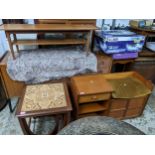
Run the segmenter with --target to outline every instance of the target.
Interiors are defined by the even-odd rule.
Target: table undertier
[[[49,40],[45,39],[47,40],[43,39],[39,39],[41,40],[22,40],[12,41],[12,44],[15,45],[81,45],[86,44],[86,40],[84,39],[53,39]]]

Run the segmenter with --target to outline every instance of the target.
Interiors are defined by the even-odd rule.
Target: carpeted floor
[[[155,87],[153,91],[153,92],[149,99],[144,111],[144,113],[139,117],[133,119],[123,120],[136,127],[142,131],[146,134],[153,135],[155,134]],[[23,134],[20,127],[19,123],[16,116],[15,117],[15,112],[11,114],[9,110],[8,106],[0,112],[0,134],[3,135],[19,135]],[[48,128],[48,130],[54,127],[55,123],[53,119],[51,118],[46,117],[46,118],[39,120],[32,120],[32,122],[31,129],[37,133],[38,134],[45,134],[49,131],[47,131]],[[16,103],[16,99],[13,99],[12,102],[14,104]]]

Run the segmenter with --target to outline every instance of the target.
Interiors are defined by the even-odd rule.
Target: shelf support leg
[[[90,48],[92,40],[92,36],[93,32],[92,30],[90,31],[89,31],[87,35],[86,48],[87,55],[91,52]]]
[[[10,33],[8,32],[6,32],[7,39],[9,44],[10,49],[13,59],[15,59],[15,53],[14,55],[13,45],[11,40]]]
[[[16,40],[17,42],[17,38],[16,34],[13,34],[15,42]],[[20,46],[16,45],[17,52],[19,53],[19,47]]]

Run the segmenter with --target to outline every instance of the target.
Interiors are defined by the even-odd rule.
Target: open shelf
[[[88,104],[83,104],[79,106],[79,114],[94,113],[100,111],[106,110],[107,108],[107,106],[103,104],[97,103],[86,103]]]
[[[12,44],[15,45],[73,45],[77,44],[75,45],[85,44],[86,42],[86,40],[84,39],[58,39],[44,40],[46,39],[42,40],[41,39],[39,40],[22,40],[12,41]]]

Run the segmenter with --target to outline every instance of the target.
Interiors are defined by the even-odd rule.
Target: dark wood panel
[[[126,110],[119,110],[117,111],[111,111],[109,114],[110,117],[118,118],[119,119],[124,117],[125,111]]]
[[[145,103],[146,97],[143,97],[139,98],[131,99],[129,102],[128,109],[138,108],[143,107]]]
[[[98,73],[110,73],[112,68],[112,58],[111,57],[100,54],[95,55],[97,56],[98,63],[97,67],[98,69]]]
[[[139,116],[141,112],[142,108],[139,108],[135,109],[131,109],[127,111],[125,117],[128,118]]]
[[[18,96],[20,97],[24,87],[24,83],[22,82],[15,81],[10,78],[6,70],[7,66],[7,61],[9,54],[9,52],[2,60],[0,64],[0,69],[1,73],[0,71],[3,80],[6,93],[8,98],[9,98],[13,97]]]
[[[121,110],[126,109],[128,101],[129,100],[119,99],[112,99],[111,102],[111,108],[110,106],[111,111],[117,110]]]
[[[146,57],[144,58],[143,56],[142,58],[138,58],[134,63],[129,66],[128,66],[126,70],[129,71],[135,71],[142,75],[143,76],[148,80],[151,80],[155,85],[155,58],[151,57],[150,58]]]

